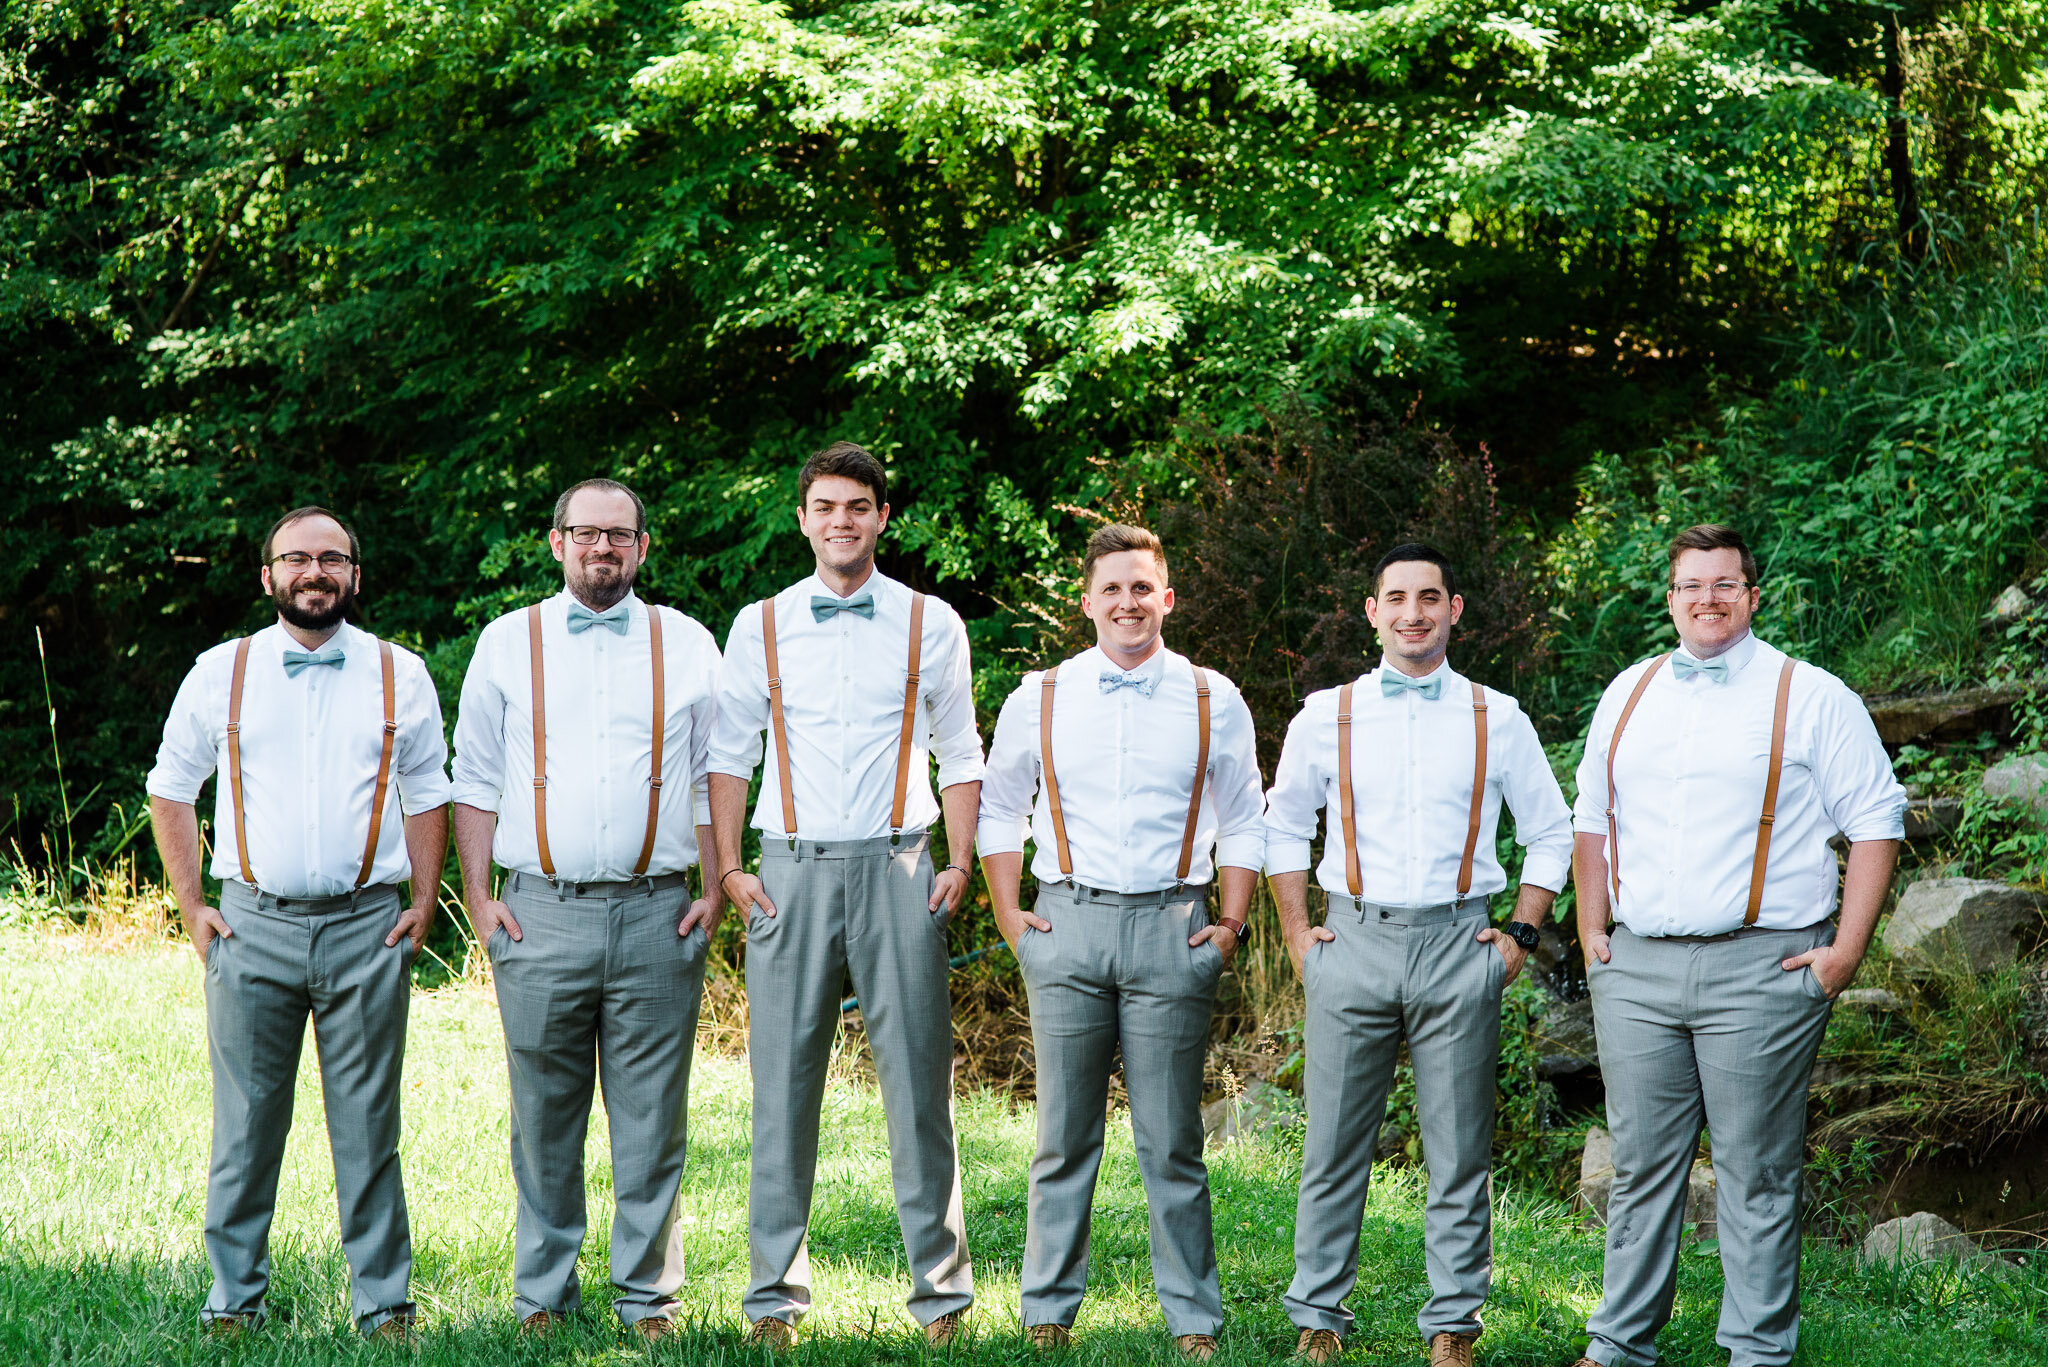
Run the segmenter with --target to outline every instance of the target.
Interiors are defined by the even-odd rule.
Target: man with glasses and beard
[[[525,1334],[544,1334],[583,1305],[574,1260],[584,1245],[584,1147],[594,1083],[601,1078],[612,1139],[612,1310],[641,1343],[671,1336],[682,1277],[682,1243],[675,1232],[692,1048],[709,944],[726,904],[714,874],[694,901],[684,874],[711,850],[711,813],[705,779],[720,653],[708,630],[676,611],[641,602],[632,582],[647,557],[647,510],[633,490],[611,480],[583,480],[555,499],[555,525],[546,538],[563,570],[564,591],[483,627],[455,721],[455,845],[463,863],[463,897],[492,966],[512,1083],[512,1182],[518,1191],[518,1232],[512,1256],[512,1309]],[[492,895],[493,857],[507,870],[501,897]]]
[[[513,1307],[524,1334],[545,1334],[581,1305],[576,1265],[586,1226],[583,1156],[594,1082],[601,1077],[610,1133],[615,1208],[609,1245],[614,1310],[631,1335],[648,1344],[670,1336],[684,1267],[674,1217],[685,1158],[686,1096],[709,940],[724,904],[709,868],[702,897],[691,901],[685,873],[712,849],[705,778],[720,655],[710,633],[684,614],[642,602],[631,589],[650,546],[642,500],[623,484],[596,478],[574,485],[557,499],[548,544],[564,570],[565,592],[499,618],[483,629],[461,693],[454,772],[456,829],[467,907],[492,964],[510,1074],[510,1151],[517,1196]],[[492,858],[508,871],[500,898],[491,891]]]
[[[277,624],[202,653],[176,695],[148,787],[153,829],[172,890],[204,970],[213,1099],[212,1155],[205,1212],[205,1244],[215,1280],[200,1314],[210,1333],[231,1337],[263,1323],[270,1268],[268,1241],[307,1017],[314,1021],[344,1251],[351,1271],[353,1316],[359,1331],[379,1339],[405,1339],[414,1324],[409,1224],[397,1149],[411,965],[431,925],[447,838],[445,747],[438,698],[421,659],[346,622],[361,582],[359,543],[334,513],[305,506],[281,517],[263,541],[260,577],[277,610]],[[218,907],[205,899],[195,805],[202,783],[217,770],[212,873],[223,885]],[[411,880],[409,907],[396,885]]]

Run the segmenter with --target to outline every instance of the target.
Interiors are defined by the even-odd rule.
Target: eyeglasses
[[[596,545],[601,538],[607,539],[610,545],[621,548],[636,545],[641,535],[637,529],[615,527],[607,528],[587,525],[565,527],[564,532],[570,540],[579,545],[587,546]]]
[[[272,564],[280,563],[294,572],[302,572],[317,563],[322,570],[330,572],[342,571],[354,563],[353,557],[345,553],[330,551],[314,555],[306,552],[295,551],[282,553],[272,557]]]
[[[1710,583],[1689,580],[1675,583],[1671,586],[1673,594],[1682,599],[1698,600],[1703,598],[1718,601],[1724,601],[1736,599],[1752,586],[1745,581],[1731,580],[1721,580]]]

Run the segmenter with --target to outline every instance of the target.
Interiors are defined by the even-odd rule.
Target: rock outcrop
[[[1906,888],[1882,933],[1887,950],[1909,973],[1926,974],[1943,971],[1983,974],[2011,962],[2043,933],[2043,910],[2048,900],[2027,889],[1992,881],[1961,878],[1939,878],[1918,881]]]

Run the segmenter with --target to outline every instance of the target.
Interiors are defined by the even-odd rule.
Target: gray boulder
[[[1980,781],[1980,789],[1987,797],[2023,802],[2037,815],[2048,819],[2048,754],[2012,755],[1986,770]]]
[[[1838,995],[1836,1001],[1837,1007],[1851,1007],[1872,1011],[1894,1012],[1904,1010],[1907,1004],[1903,998],[1885,988],[1849,988]]]
[[[1995,1261],[1961,1230],[1934,1214],[1923,1211],[1884,1222],[1872,1229],[1861,1246],[1859,1261],[1865,1265],[1882,1262],[1906,1265],[1936,1261],[1950,1261],[1968,1265],[1983,1265]]]
[[[1996,599],[1988,616],[1992,625],[1998,627],[2008,626],[2026,615],[2032,605],[2029,595],[2019,584],[2008,586]]]
[[[1904,835],[1907,840],[1923,840],[1954,832],[1960,826],[1963,810],[1962,800],[1949,797],[1925,797],[1913,795],[1909,799],[1903,818]]]
[[[1254,1082],[1236,1097],[1224,1097],[1203,1107],[1202,1111],[1207,1142],[1212,1145],[1229,1143],[1272,1128],[1282,1128],[1300,1124],[1305,1116],[1302,1104],[1293,1094],[1267,1082]]]
[[[1909,973],[1926,974],[1944,970],[1980,974],[2010,963],[2042,932],[2045,898],[2027,889],[1991,881],[1962,878],[1941,878],[1916,881],[1904,891],[1882,934],[1887,950]]]
[[[1566,1076],[1587,1073],[1598,1068],[1598,1052],[1591,999],[1587,998],[1572,1002],[1551,999],[1536,1022],[1534,1034],[1541,1052],[1538,1065],[1539,1074],[1546,1077]]]

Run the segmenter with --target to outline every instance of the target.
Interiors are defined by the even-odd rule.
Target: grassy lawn
[[[194,1317],[210,1281],[200,1238],[210,1115],[200,965],[184,946],[108,952],[85,940],[0,933],[10,977],[0,1015],[0,1361],[27,1363],[317,1363],[395,1359],[352,1335],[310,1039],[273,1239],[272,1324],[261,1336],[231,1348],[201,1338]],[[489,995],[470,987],[416,997],[407,1069],[404,1158],[416,1247],[415,1293],[425,1320],[417,1361],[589,1362],[634,1360],[607,1308],[608,1170],[600,1115],[590,1144],[591,1232],[583,1257],[586,1315],[546,1345],[517,1341],[509,1314],[512,1193],[506,1149],[506,1083],[497,1016]],[[1804,1363],[2039,1363],[2048,1359],[2048,1277],[2041,1268],[2000,1278],[1944,1272],[1862,1273],[1842,1251],[1815,1243],[1806,1256]],[[917,1361],[930,1357],[906,1313],[879,1098],[851,1080],[830,1089],[812,1246],[819,1310],[805,1322],[801,1362]],[[682,1219],[687,1230],[686,1333],[657,1356],[706,1364],[762,1360],[742,1346],[749,1086],[743,1061],[701,1054],[695,1071]],[[1221,1362],[1282,1357],[1293,1341],[1278,1300],[1289,1277],[1297,1160],[1283,1137],[1230,1146],[1212,1155],[1219,1247],[1229,1317]],[[1563,1208],[1501,1194],[1495,1288],[1482,1362],[1566,1364],[1598,1293],[1599,1245]],[[960,1101],[968,1216],[981,1296],[972,1344],[952,1359],[1025,1362],[1016,1309],[1032,1116],[992,1095]],[[1114,1124],[1094,1226],[1093,1287],[1069,1362],[1172,1361],[1150,1289],[1144,1208],[1127,1126]],[[1419,1180],[1388,1170],[1368,1209],[1352,1363],[1419,1363],[1413,1317],[1424,1293]],[[1712,1341],[1721,1280],[1711,1255],[1684,1258],[1677,1319],[1661,1341],[1669,1363],[1725,1363]]]

